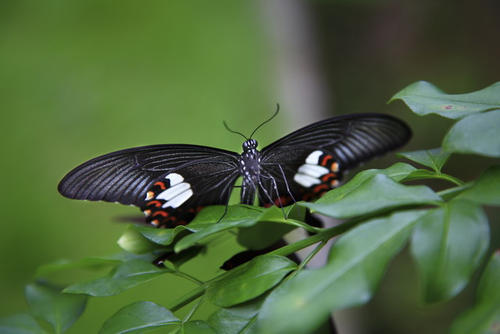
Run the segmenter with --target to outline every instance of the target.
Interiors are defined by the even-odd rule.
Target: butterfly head
[[[257,148],[258,144],[258,142],[254,139],[249,139],[242,143],[242,146],[244,152],[254,150]]]

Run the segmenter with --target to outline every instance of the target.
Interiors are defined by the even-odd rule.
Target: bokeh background
[[[73,201],[61,197],[56,190],[57,183],[72,167],[95,156],[127,147],[164,143],[186,143],[207,145],[239,151],[242,139],[222,128],[222,119],[246,134],[274,111],[276,101],[281,104],[282,112],[272,123],[259,131],[256,137],[263,145],[296,128],[331,115],[359,112],[391,113],[406,120],[414,130],[415,135],[407,150],[437,147],[450,122],[434,116],[422,118],[415,116],[401,103],[385,104],[392,95],[414,81],[427,80],[450,93],[463,93],[483,88],[500,79],[500,2],[496,0],[459,1],[451,0],[310,1],[288,0],[236,1],[232,0],[208,1],[6,0],[0,2],[0,145],[2,151],[0,169],[2,217],[0,235],[0,316],[27,311],[22,288],[32,280],[37,266],[62,258],[75,259],[119,252],[116,241],[125,228],[115,217],[138,214],[137,209],[114,204]],[[473,288],[469,287],[450,303],[426,307],[420,304],[414,267],[404,251],[393,263],[373,301],[366,306],[338,313],[336,317],[339,333],[443,333],[454,317],[473,301]],[[184,281],[166,276],[118,296],[91,299],[86,312],[69,333],[92,333],[120,307],[137,300],[150,300],[167,306],[192,286]],[[186,271],[202,278],[211,278],[219,264],[238,249],[233,239],[213,243],[206,255],[186,267]],[[469,156],[453,156],[447,171],[466,180],[476,177],[492,161]],[[91,277],[92,273],[76,271],[52,278],[62,283]],[[492,247],[498,247],[498,211],[489,210],[493,234]],[[394,156],[372,162],[366,167],[386,167],[394,160]],[[212,311],[209,306],[200,311],[200,318]]]

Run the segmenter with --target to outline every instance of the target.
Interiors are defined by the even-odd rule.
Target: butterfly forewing
[[[156,219],[159,226],[164,223],[186,224],[202,206],[227,203],[233,184],[238,175],[238,154],[213,148],[191,145],[155,145],[124,150],[115,152],[95,158],[77,167],[65,176],[58,186],[60,194],[73,199],[100,200],[140,206],[147,215],[147,221],[151,222]],[[168,219],[164,219],[167,212]]]
[[[335,117],[309,125],[294,132],[273,143],[262,150],[262,184],[259,190],[259,200],[264,205],[287,205],[294,201],[314,199],[338,185],[343,172],[354,167],[363,162],[397,148],[405,144],[411,136],[411,131],[405,123],[393,117],[380,114],[354,114]]]

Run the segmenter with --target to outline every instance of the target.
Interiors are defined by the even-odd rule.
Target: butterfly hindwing
[[[390,116],[379,114],[355,114],[335,117],[309,125],[294,132],[271,144],[262,150],[262,183],[259,188],[259,198],[262,205],[287,205],[300,200],[309,200],[319,197],[325,192],[336,187],[341,179],[343,172],[354,167],[363,162],[401,146],[407,142],[411,136],[411,131],[402,121]]]
[[[175,172],[170,172],[155,180],[147,191],[145,197],[145,202],[141,209],[144,213],[146,217],[146,221],[154,226],[167,227],[172,227],[189,223],[202,208],[208,205],[227,204],[236,179],[239,175],[238,171],[234,166],[222,164],[220,162],[208,161],[206,162],[200,162],[179,168],[175,169]]]

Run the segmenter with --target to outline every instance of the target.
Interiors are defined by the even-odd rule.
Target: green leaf
[[[463,119],[456,123],[448,132],[443,141],[443,147],[447,152],[469,153],[492,157],[500,157],[500,137],[497,130],[500,129],[500,109],[488,112],[470,116]]]
[[[133,225],[129,225],[125,231],[121,236],[117,242],[120,247],[124,250],[136,254],[141,254],[153,251],[154,249],[158,248],[158,245],[152,242],[147,238],[143,236],[140,232],[135,229]]]
[[[412,111],[419,115],[425,115],[433,113],[447,118],[456,119],[475,113],[486,111],[493,109],[500,108],[500,81],[494,84],[481,90],[465,94],[447,94],[428,82],[423,81],[419,81],[408,86],[392,97],[389,102],[399,99],[403,100]]]
[[[70,293],[85,294],[93,296],[109,296],[118,294],[126,290],[151,280],[163,274],[172,272],[166,269],[159,268],[148,262],[141,260],[130,260],[119,265],[110,275],[86,282],[78,283],[71,285],[64,289],[64,292]]]
[[[180,252],[181,253],[176,253],[172,251],[168,251],[162,254],[164,260],[164,264],[170,263],[175,271],[181,266],[197,256],[201,253],[204,253],[206,250],[206,246],[202,246],[194,246]]]
[[[475,182],[472,187],[466,190],[460,194],[457,198],[466,199],[478,203],[487,205],[491,205],[500,206],[500,166],[493,166],[484,172]]]
[[[476,301],[475,305],[457,318],[454,322],[451,329],[451,334],[467,334],[494,333],[498,332],[500,324],[500,251],[497,250],[492,256],[480,280],[477,291]]]
[[[309,333],[321,325],[333,310],[355,306],[365,303],[370,299],[390,259],[404,246],[415,223],[426,211],[413,210],[393,214],[387,217],[371,220],[350,230],[335,243],[331,251],[329,261],[324,268],[313,270],[303,270],[290,280],[286,281],[272,292],[265,301],[258,316],[258,327],[264,333]]]
[[[79,268],[99,268],[109,266],[115,266],[123,262],[135,259],[139,259],[147,261],[151,261],[154,259],[151,254],[145,254],[139,255],[126,252],[122,252],[110,256],[96,257],[89,257],[78,260],[61,259],[49,264],[43,265],[38,268],[36,274],[37,277],[46,276],[54,272]]]
[[[99,333],[102,334],[140,333],[144,332],[145,330],[155,328],[179,324],[180,320],[173,315],[169,310],[152,302],[143,301],[141,302],[136,302],[121,309],[106,321],[103,325]]]
[[[245,228],[239,228],[237,238],[238,243],[248,249],[257,250],[266,248],[273,245],[282,239],[282,236],[294,229],[296,226],[289,225],[281,223],[266,222]],[[300,221],[304,221],[306,212],[306,208],[296,205],[293,205],[285,208],[285,210],[289,210],[287,213],[287,218]]]
[[[47,333],[30,314],[18,314],[3,318],[0,318],[0,333],[5,334],[47,334]]]
[[[146,238],[154,243],[166,246],[172,244],[177,236],[181,236],[189,233],[186,226],[177,226],[174,228],[157,228],[141,225],[134,225],[135,230],[142,234]]]
[[[227,307],[242,303],[252,299],[262,294],[270,289],[280,282],[290,271],[296,269],[297,265],[292,261],[285,257],[274,255],[262,255],[230,271],[220,279],[214,281],[208,285],[206,292],[207,297],[210,301],[219,306]]]
[[[219,334],[245,334],[256,333],[256,318],[259,311],[264,300],[264,298],[260,297],[258,298],[237,306],[229,308],[223,308],[217,311],[209,317],[208,322],[216,331]]]
[[[365,170],[357,174],[349,181],[341,186],[330,191],[316,201],[317,204],[330,203],[340,200],[352,192],[357,190],[365,181],[376,175],[381,174],[386,175],[395,181],[400,181],[404,179],[412,172],[416,170],[416,168],[408,164],[402,163],[397,163],[386,169],[373,169]]]
[[[448,159],[451,154],[443,151],[442,148],[435,148],[437,149],[424,150],[408,152],[398,153],[397,155],[403,157],[420,164],[424,166],[432,168],[435,172],[440,172],[442,168]]]
[[[283,211],[275,206],[266,209],[262,208],[238,205],[228,207],[228,211],[222,220],[217,222],[223,215],[223,208],[215,206],[209,207],[199,213],[208,212],[204,215],[199,215],[187,226],[193,233],[181,239],[175,246],[175,251],[179,252],[196,244],[215,234],[235,228],[249,227],[254,225],[261,221],[265,221],[289,223],[283,216]]]
[[[209,324],[204,321],[198,320],[194,320],[196,321],[191,321],[184,323],[181,324],[179,328],[175,331],[172,333],[179,334],[216,334],[216,333],[213,328],[211,328]]]
[[[239,229],[237,239],[238,243],[246,248],[254,250],[260,250],[275,244],[277,242],[282,239],[283,235],[284,235],[296,227],[280,223],[265,222],[263,223],[257,224],[251,227]]]
[[[37,283],[26,285],[25,292],[26,298],[31,310],[34,315],[43,319],[49,323],[56,333],[62,333],[72,326],[74,322],[78,319],[85,309],[87,297],[80,295],[70,295],[61,293],[60,289],[45,284]]]
[[[474,271],[478,266],[488,247],[489,231],[487,219],[481,207],[468,201],[458,200],[453,200],[441,208],[435,209],[429,212],[416,227],[412,236],[411,251],[416,262],[423,290],[423,297],[425,302],[435,302],[449,299],[457,294],[465,287]]]
[[[61,270],[67,270],[85,267],[91,268],[94,267],[110,266],[115,265],[120,263],[120,261],[112,259],[100,258],[89,258],[91,257],[77,260],[60,259],[51,263],[43,265],[37,268],[35,276],[38,277],[42,277]]]
[[[379,211],[385,209],[393,208],[401,206],[434,203],[442,199],[429,188],[425,186],[408,186],[399,184],[389,177],[383,174],[377,174],[360,184],[350,192],[342,194],[343,196],[334,200],[330,196],[328,202],[325,200],[319,200],[315,203],[299,203],[302,205],[322,214],[336,218],[349,218]]]

